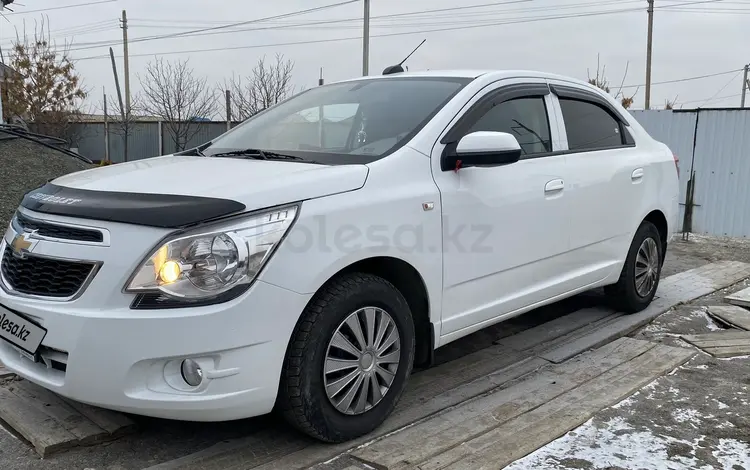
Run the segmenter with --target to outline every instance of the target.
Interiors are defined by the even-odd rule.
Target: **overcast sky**
[[[97,103],[103,86],[114,94],[114,80],[107,55],[110,42],[114,46],[122,76],[122,33],[117,23],[123,9],[127,10],[130,26],[131,81],[134,94],[140,89],[138,76],[155,54],[171,60],[188,58],[195,72],[214,84],[234,75],[248,75],[260,56],[280,53],[295,62],[294,81],[297,86],[315,87],[321,66],[327,82],[359,76],[362,72],[362,30],[363,0],[311,13],[209,31],[201,35],[143,41],[137,39],[266,18],[339,3],[346,0],[18,0],[0,23],[0,43],[6,52],[16,28],[31,27],[45,9],[54,40],[72,42],[72,56],[79,60],[76,66]],[[645,81],[647,23],[646,0],[372,0],[370,74],[379,74],[388,64],[397,63],[425,38],[426,44],[406,63],[410,70],[461,68],[542,70],[587,79],[587,70],[594,75],[598,56],[613,89],[618,88],[629,62],[626,85],[642,85]],[[747,46],[750,0],[655,0],[653,82],[669,81],[741,69],[750,59]],[[708,78],[652,86],[652,106],[662,107],[667,98],[686,108],[739,106],[742,72],[731,72]],[[636,95],[635,108],[643,108],[644,91],[642,86]],[[95,4],[72,8],[59,7],[85,3]],[[201,49],[219,49],[206,52],[181,52]],[[628,88],[623,91],[632,94],[637,88]]]

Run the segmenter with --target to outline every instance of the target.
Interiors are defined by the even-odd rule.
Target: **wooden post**
[[[105,161],[110,162],[110,153],[109,130],[108,112],[107,101],[107,97],[106,92],[103,87],[103,95],[104,103],[103,107],[104,117],[104,128],[105,150]]]
[[[226,109],[227,131],[231,130],[232,115],[231,110],[231,95],[230,90],[226,90],[225,94],[226,102]]]

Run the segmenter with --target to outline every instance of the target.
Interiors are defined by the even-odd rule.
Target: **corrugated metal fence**
[[[737,237],[750,237],[750,137],[750,109],[703,109],[699,110],[655,111],[631,111],[633,115],[653,137],[667,144],[680,157],[680,231],[686,228],[695,233]],[[688,189],[690,183],[693,187],[693,198],[689,198]],[[692,219],[689,227],[682,227],[683,221]],[[692,217],[685,218],[685,211]]]
[[[128,160],[138,160],[176,152],[176,145],[168,129],[166,124],[158,122],[141,122],[133,124],[128,137]],[[77,124],[74,133],[79,153],[92,160],[103,160],[105,156],[105,132],[104,123],[99,122]],[[226,122],[203,122],[193,124],[189,134],[195,133],[189,140],[185,148],[190,148],[207,142],[226,132]],[[109,132],[110,158],[112,162],[119,163],[124,160],[124,140],[122,130],[117,126],[111,123]]]

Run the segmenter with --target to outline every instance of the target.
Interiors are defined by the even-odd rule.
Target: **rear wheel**
[[[632,242],[618,282],[605,288],[605,292],[612,302],[615,308],[625,313],[636,313],[646,308],[651,303],[658,287],[661,272],[663,256],[663,248],[659,232],[655,225],[645,220],[638,229]]]
[[[363,273],[355,273],[341,276],[333,280],[317,294],[306,309],[293,335],[282,372],[279,400],[279,406],[290,423],[303,432],[323,441],[336,442],[346,441],[371,432],[381,424],[392,411],[405,387],[406,381],[411,372],[415,347],[414,327],[407,302],[398,290],[387,281],[379,277]]]

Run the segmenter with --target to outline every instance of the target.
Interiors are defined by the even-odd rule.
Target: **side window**
[[[479,131],[490,131],[505,132],[515,136],[521,147],[523,156],[532,156],[536,154],[548,153],[552,151],[549,122],[543,97],[525,97],[502,102],[493,106],[468,129],[467,133]]]
[[[564,98],[559,99],[566,129],[569,150],[590,150],[623,146],[624,142],[620,122],[604,109],[596,104],[579,100]]]

